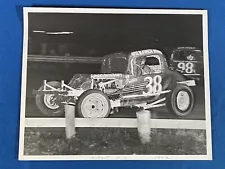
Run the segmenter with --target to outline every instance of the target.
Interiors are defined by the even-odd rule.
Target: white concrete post
[[[145,144],[150,143],[151,135],[151,128],[150,124],[151,112],[147,110],[142,110],[137,112],[136,111],[137,119],[137,127],[140,140],[142,144]]]
[[[67,139],[71,139],[71,138],[75,137],[75,106],[73,105],[67,105],[63,106],[65,107],[65,118],[66,128],[65,126],[66,137]]]

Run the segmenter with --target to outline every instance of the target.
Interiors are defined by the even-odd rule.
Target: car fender
[[[170,70],[167,70],[167,74],[170,78],[171,76],[170,81],[171,79],[170,88],[172,88],[175,86],[173,85],[180,84],[184,84],[188,86],[196,86],[195,80],[187,80],[183,75],[178,72]]]

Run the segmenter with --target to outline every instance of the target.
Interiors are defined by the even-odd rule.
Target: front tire
[[[60,117],[64,115],[64,107],[61,105],[60,105],[55,102],[55,98],[54,94],[49,94],[41,95],[37,94],[35,98],[37,108],[38,108],[43,115],[51,117]],[[48,84],[55,88],[60,88],[61,85],[60,82],[54,81],[52,81],[47,83]],[[39,91],[43,90],[44,86],[41,86],[39,89]]]
[[[195,101],[194,93],[193,93],[192,89],[188,86],[180,84],[179,84],[171,91],[172,92],[168,94],[166,104],[168,109],[170,113],[178,117],[184,117],[189,115],[192,111],[194,107]]]
[[[76,105],[77,112],[79,117],[88,118],[105,118],[109,116],[111,107],[110,104],[110,100],[109,102],[108,96],[101,91],[100,90],[90,89],[83,93],[79,98]]]

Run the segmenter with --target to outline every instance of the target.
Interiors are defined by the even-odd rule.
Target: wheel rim
[[[101,94],[97,93],[93,93],[88,95],[83,99],[83,100],[81,104],[81,113],[82,113],[84,117],[89,118],[101,117],[105,117],[107,115],[109,107],[107,99]]]
[[[44,96],[44,102],[46,106],[50,109],[53,109],[54,110],[59,108],[59,105],[55,102],[56,98],[55,99],[54,94],[47,94],[45,95]]]
[[[184,91],[180,91],[179,93],[178,91],[177,97],[177,101],[176,99],[178,109],[182,110],[183,111],[187,110],[190,104],[190,97],[188,93],[189,92]]]

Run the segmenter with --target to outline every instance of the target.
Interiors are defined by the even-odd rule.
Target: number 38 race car
[[[133,108],[150,109],[158,107],[166,106],[169,112],[176,116],[181,117],[189,115],[193,110],[195,99],[193,91],[191,87],[196,85],[194,80],[188,80],[181,74],[173,70],[169,69],[165,58],[161,51],[153,49],[149,49],[127,53],[115,53],[104,56],[100,74],[75,74],[68,84],[63,82],[53,81],[48,82],[44,79],[44,83],[39,90],[34,91],[36,98],[36,105],[42,113],[48,116],[60,116],[64,114],[64,104],[73,104],[76,108],[76,112],[79,117],[90,118],[106,118],[112,113],[121,108]]]

